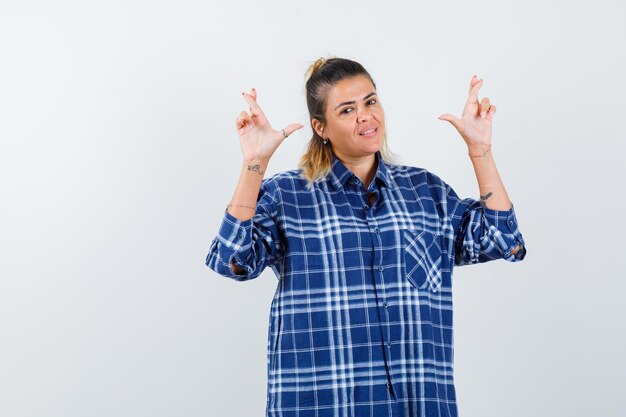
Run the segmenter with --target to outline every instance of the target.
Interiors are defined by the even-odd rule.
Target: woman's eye
[[[339,113],[343,114],[348,113],[348,110],[352,110],[352,108],[347,107],[349,108],[345,108]],[[372,99],[368,101],[369,102],[367,103],[372,105],[377,103],[377,101],[376,99]]]

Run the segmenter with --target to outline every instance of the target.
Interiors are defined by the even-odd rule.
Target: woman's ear
[[[324,138],[323,134],[324,128],[323,124],[317,119],[313,118],[312,121],[312,126],[315,131],[320,137]]]

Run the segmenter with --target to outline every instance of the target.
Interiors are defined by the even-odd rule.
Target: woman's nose
[[[366,109],[359,109],[357,115],[358,121],[367,121],[367,120],[371,119],[371,113]]]

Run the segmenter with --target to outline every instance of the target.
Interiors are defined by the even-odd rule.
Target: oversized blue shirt
[[[254,218],[243,222],[226,212],[218,233],[211,245],[205,264],[219,274],[240,281],[256,278],[267,267],[271,267],[279,280],[270,308],[268,340],[266,416],[295,417],[458,416],[453,373],[453,328],[452,267],[501,259],[514,262],[523,260],[527,252],[517,222],[513,206],[507,211],[489,209],[473,198],[460,199],[450,186],[435,175],[422,168],[387,164],[377,152],[377,172],[367,191],[362,181],[334,156],[329,176],[308,186],[300,170],[282,172],[263,180]],[[233,260],[246,274],[236,275],[230,267]],[[375,201],[370,205],[368,192],[375,194]],[[521,248],[515,255],[510,252],[521,243]]]

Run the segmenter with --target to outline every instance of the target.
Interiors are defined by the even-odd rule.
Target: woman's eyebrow
[[[335,110],[340,107],[344,105],[353,104],[356,102],[354,101],[346,101],[348,102],[343,102],[339,104],[335,107]],[[363,98],[363,100],[367,100],[370,97],[377,94],[375,92],[371,92]]]

